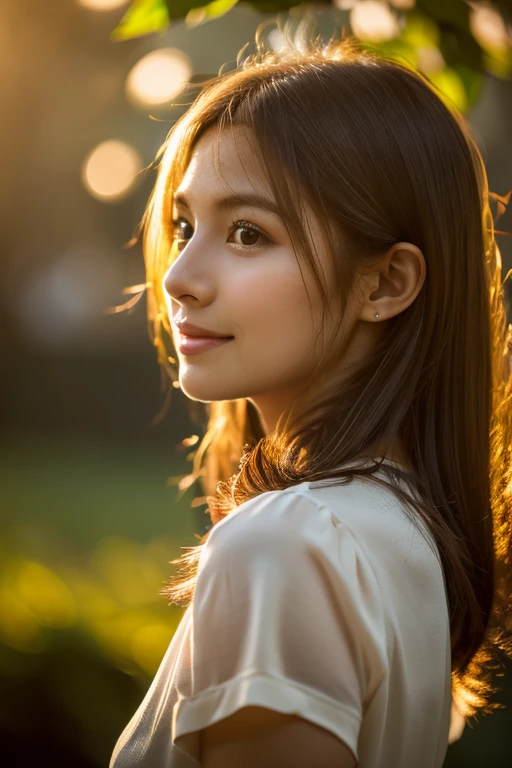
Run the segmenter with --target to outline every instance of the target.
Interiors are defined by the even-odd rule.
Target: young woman
[[[310,43],[284,30],[289,46],[280,53],[265,49],[257,35],[257,50],[233,71],[212,79],[173,128],[161,152],[158,178],[143,221],[150,321],[160,361],[190,401],[204,404],[207,426],[188,481],[201,480],[213,527],[179,559],[186,567],[165,591],[171,601],[188,605],[150,690],[115,747],[110,768],[333,768],[441,768],[449,742],[460,736],[465,717],[493,710],[490,663],[498,647],[510,651],[505,619],[510,606],[512,398],[500,254],[495,239],[484,163],[464,120],[422,75],[407,66],[363,52],[353,39]]]

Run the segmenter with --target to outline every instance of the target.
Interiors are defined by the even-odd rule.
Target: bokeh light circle
[[[126,197],[135,185],[138,173],[142,167],[142,159],[140,153],[131,145],[123,141],[115,139],[105,141],[94,148],[85,159],[82,168],[82,180],[85,187],[93,197],[106,202],[116,202]]]
[[[77,0],[78,4],[88,9],[99,11],[108,11],[116,9],[128,4],[128,0]]]
[[[183,51],[175,48],[161,48],[147,54],[136,63],[128,75],[126,82],[126,93],[129,100],[137,106],[156,106],[165,104],[179,94],[189,82],[192,71],[190,59]]]
[[[360,38],[377,42],[392,39],[398,35],[400,31],[399,25],[396,17],[392,12],[388,5],[380,0],[365,0],[365,2],[355,4],[350,11],[350,25],[355,36]]]

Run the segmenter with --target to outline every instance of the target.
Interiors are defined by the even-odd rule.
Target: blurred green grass
[[[161,533],[192,540],[198,518],[192,514],[187,501],[176,501],[176,489],[167,486],[167,477],[188,471],[191,467],[171,449],[167,452],[160,450],[149,451],[132,443],[124,444],[101,443],[93,440],[60,439],[37,436],[16,436],[0,444],[0,457],[2,496],[2,528],[15,528],[21,534],[27,528],[27,546],[36,541],[28,533],[28,529],[39,530],[40,540],[55,548],[60,541],[64,548],[70,547],[85,552],[106,535],[124,535],[139,542]]]
[[[190,509],[191,489],[179,499],[177,489],[168,485],[168,478],[188,471],[185,459],[170,451],[151,451],[129,443],[121,446],[84,440],[59,440],[30,436],[18,437],[0,445],[1,486],[3,498],[0,537],[0,642],[13,650],[31,654],[49,652],[60,633],[77,633],[92,639],[100,653],[117,668],[136,676],[153,675],[183,614],[183,608],[168,605],[159,592],[176,568],[168,563],[179,556],[182,547],[197,544],[197,534],[202,533],[201,512]]]
[[[149,449],[132,441],[121,444],[96,440],[20,434],[0,442],[0,680],[3,695],[0,704],[0,730],[4,752],[11,764],[68,765],[91,768],[107,765],[115,741],[142,699],[185,610],[168,604],[158,592],[177,568],[168,563],[179,556],[182,547],[197,544],[208,520],[202,510],[190,508],[193,489],[179,496],[177,488],[167,484],[170,477],[189,473],[191,464],[174,447]]]

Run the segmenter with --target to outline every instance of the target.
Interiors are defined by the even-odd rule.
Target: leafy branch
[[[173,23],[182,22],[189,29],[222,17],[238,4],[248,6],[261,13],[277,14],[302,6],[305,10],[316,6],[320,10],[337,10],[346,31],[359,37],[363,45],[377,53],[405,60],[428,76],[459,109],[466,111],[473,105],[480,93],[482,75],[487,72],[504,79],[512,79],[512,8],[509,0],[494,0],[490,2],[476,2],[472,0],[417,0],[408,8],[400,8],[399,0],[355,0],[351,3],[345,3],[346,11],[338,9],[336,0],[311,0],[301,3],[296,0],[213,0],[205,5],[204,0],[132,0],[131,4],[118,25],[111,34],[111,40],[122,41],[156,33],[162,35]],[[375,32],[375,19],[386,14],[391,31],[388,35],[366,33],[359,20],[363,14],[371,18]],[[372,25],[367,23],[366,30],[370,30]]]

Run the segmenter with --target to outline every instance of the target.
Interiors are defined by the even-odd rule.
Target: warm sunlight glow
[[[7,646],[26,653],[38,653],[44,650],[45,646],[44,632],[35,616],[19,597],[15,591],[7,586],[1,586],[0,591],[0,640]]]
[[[427,47],[419,47],[416,52],[418,57],[417,62],[418,68],[425,73],[429,74],[443,70],[446,65],[444,58],[438,48],[431,46]]]
[[[398,20],[390,9],[388,5],[378,0],[361,0],[350,10],[350,24],[354,35],[362,39],[376,41],[374,42],[392,39],[398,35],[400,31]]]
[[[335,7],[341,10],[350,10],[356,4],[357,0],[334,0],[334,3],[333,3]]]
[[[92,10],[101,11],[109,11],[127,5],[128,0],[77,0],[78,4],[84,7]]]
[[[286,41],[280,30],[276,28],[270,31],[268,38],[270,45],[274,51],[279,51],[283,50],[288,47]]]
[[[46,566],[37,562],[26,561],[20,565],[15,584],[17,595],[36,618],[42,626],[61,628],[72,626],[76,618],[76,605],[71,591],[61,578]]]
[[[409,10],[416,6],[416,0],[389,0],[390,4],[394,7],[399,10]]]
[[[102,540],[97,546],[92,557],[92,561],[94,569],[115,599],[127,606],[134,607],[144,604],[154,598],[162,584],[162,575],[153,558],[145,553],[141,544],[122,537],[109,537]]]
[[[173,634],[173,628],[169,627],[168,623],[159,622],[142,626],[135,631],[131,638],[130,646],[133,659],[148,675],[154,675],[156,672],[168,646]]]
[[[505,49],[512,44],[512,36],[507,30],[504,20],[499,12],[486,4],[481,4],[473,3],[470,12],[470,29],[476,40],[485,48],[490,48]]]
[[[82,169],[82,182],[92,196],[105,202],[116,202],[126,197],[135,185],[137,174],[142,169],[142,158],[135,148],[122,140],[109,140],[102,143],[92,150],[84,162]]]
[[[183,51],[173,48],[162,48],[149,53],[139,60],[134,66],[128,75],[126,82],[126,92],[128,97],[135,105],[144,107],[162,105],[168,103],[182,91],[189,81],[192,73],[192,66],[189,58]]]

